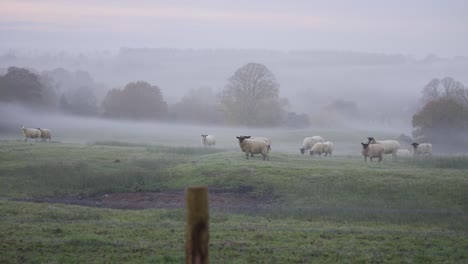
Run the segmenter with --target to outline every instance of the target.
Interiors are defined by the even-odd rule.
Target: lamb
[[[40,136],[43,142],[47,142],[46,141],[48,138],[50,143],[51,139],[51,131],[50,129],[46,129],[36,128],[41,131],[41,136]]]
[[[369,156],[371,163],[373,158],[378,158],[378,162],[381,162],[383,158],[384,151],[385,151],[383,146],[380,144],[361,143],[363,148],[362,148],[361,152],[365,159],[365,162],[367,162],[367,156],[368,158]]]
[[[27,138],[35,138],[37,143],[37,139],[41,137],[41,131],[37,129],[33,128],[25,128],[23,125],[21,126],[23,135],[25,139],[23,140],[26,141],[27,141]]]
[[[212,135],[201,135],[202,137],[202,144],[205,146],[215,146],[216,144],[216,140],[214,136]]]
[[[325,153],[325,144],[321,142],[318,142],[314,144],[309,153],[310,153],[311,156],[315,155],[313,154],[318,154],[320,157],[322,153]]]
[[[320,142],[324,143],[324,139],[322,137],[318,136],[315,136],[311,137],[306,137],[303,141],[302,147],[300,149],[301,154],[305,154],[306,151],[311,149],[315,144],[315,143]]]
[[[401,157],[406,158],[411,157],[411,152],[407,149],[398,149],[397,154],[396,152],[397,157]]]
[[[378,140],[380,141],[374,140],[376,139],[372,137],[368,137],[368,143],[371,144],[379,144],[383,146],[384,148],[384,154],[392,154],[393,158],[397,158],[396,154],[398,150],[399,148],[400,150],[400,144],[398,141],[394,140]]]
[[[432,144],[428,143],[420,143],[422,144],[417,143],[413,143],[411,144],[413,147],[413,153],[414,157],[416,157],[420,155],[428,155],[430,158],[432,155]]]
[[[333,152],[333,148],[334,146],[332,142],[328,141],[324,143],[325,147],[324,150],[325,156],[331,156]]]
[[[269,146],[265,141],[253,139],[252,140],[250,136],[239,136],[235,137],[239,140],[239,145],[242,152],[245,152],[246,158],[247,159],[249,159],[249,154],[260,154],[263,156],[263,160],[269,160],[268,156],[269,150]]]

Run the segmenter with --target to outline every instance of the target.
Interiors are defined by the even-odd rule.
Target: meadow
[[[213,263],[466,263],[468,259],[468,156],[435,156],[429,160],[400,159],[396,161],[386,158],[381,164],[364,162],[357,151],[346,148],[329,158],[299,155],[298,146],[305,132],[289,131],[275,134],[273,148],[269,161],[263,161],[259,155],[249,160],[233,144],[211,148],[201,148],[198,141],[175,144],[160,141],[153,144],[135,140],[122,140],[117,136],[111,141],[96,137],[94,141],[67,143],[66,139],[49,143],[24,142],[13,140],[0,140],[0,263],[182,263],[184,258],[184,215],[183,192],[187,186],[208,185],[210,193],[210,258]],[[153,207],[148,200],[151,194],[160,194],[172,199],[164,207],[155,199]],[[113,207],[105,200],[119,195],[139,198],[135,200],[113,200]],[[125,202],[127,210],[119,209],[117,202]],[[350,141],[359,144],[359,137],[356,133]],[[149,205],[142,210],[137,205],[144,202]],[[338,132],[334,141],[341,142]]]

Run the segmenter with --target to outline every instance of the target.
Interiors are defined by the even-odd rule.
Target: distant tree
[[[445,97],[428,102],[421,110],[413,116],[412,123],[414,128],[413,135],[416,138],[423,139],[430,142],[451,142],[456,141],[457,136],[468,131],[468,108],[460,103],[451,98]]]
[[[180,101],[170,106],[170,111],[171,117],[175,120],[188,122],[195,123],[219,123],[221,120],[220,114],[217,108],[216,101],[216,96],[212,89],[208,87],[202,87],[197,89],[191,89],[187,94],[182,97]]]
[[[161,92],[159,88],[143,81],[142,81],[128,83],[123,90],[115,89],[109,91],[102,103],[103,111],[103,115],[108,117],[117,118],[140,119],[161,119],[167,116],[167,104],[163,99]]]
[[[68,112],[70,107],[67,99],[66,98],[66,97],[63,93],[60,97],[58,105],[59,110],[63,111],[64,112]]]
[[[221,108],[224,115],[228,122],[234,124],[252,126],[273,126],[278,124],[281,118],[282,107],[279,98],[279,85],[271,71],[265,65],[254,63],[249,63],[238,69],[233,76],[229,78],[228,84],[224,88],[220,97]]]
[[[412,122],[414,130],[413,135],[418,141],[422,140],[441,144],[462,146],[465,139],[461,136],[468,133],[468,89],[461,83],[449,77],[446,77],[441,80],[435,79],[431,80],[422,90],[422,99],[423,105],[422,109],[413,116]]]
[[[48,87],[46,82],[45,82],[36,74],[25,68],[10,67],[5,75],[0,77],[0,101],[9,102],[16,102],[25,103],[31,106],[46,106],[52,102],[55,102],[55,95],[53,90]]]
[[[341,117],[354,119],[359,118],[360,113],[358,107],[356,103],[352,101],[340,100],[335,100],[329,104],[324,107],[324,110],[330,114]]]
[[[310,120],[307,114],[301,113],[303,114],[297,114],[294,112],[285,112],[284,117],[282,121],[282,125],[291,128],[306,128],[310,126]]]

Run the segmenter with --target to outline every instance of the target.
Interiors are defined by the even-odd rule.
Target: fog
[[[339,155],[356,155],[360,153],[360,142],[365,141],[367,136],[384,137],[395,137],[404,132],[397,127],[382,129],[382,128],[359,125],[345,129],[330,129],[317,127],[305,129],[263,128],[265,129],[243,127],[192,125],[163,122],[149,122],[119,121],[96,118],[89,118],[65,115],[54,112],[45,112],[29,109],[22,106],[9,104],[0,104],[1,121],[0,126],[0,140],[24,140],[21,129],[21,125],[33,128],[47,128],[52,130],[52,142],[59,143],[91,144],[107,141],[116,141],[124,143],[132,143],[144,145],[161,145],[183,147],[202,147],[201,134],[212,134],[216,136],[217,143],[216,148],[239,151],[237,136],[242,135],[250,135],[254,137],[268,137],[272,139],[272,152],[298,153],[305,136],[320,135],[327,140],[333,141],[336,145],[334,154]],[[35,143],[35,139],[27,139],[31,143]]]

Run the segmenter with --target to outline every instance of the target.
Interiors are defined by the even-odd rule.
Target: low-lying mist
[[[232,127],[228,126],[210,126],[202,124],[186,124],[166,122],[160,122],[126,121],[65,115],[60,113],[34,110],[16,104],[0,104],[0,140],[23,140],[21,125],[33,128],[47,128],[52,130],[52,142],[91,144],[96,142],[113,141],[153,145],[201,147],[201,134],[211,134],[215,136],[217,141],[216,148],[235,150],[239,149],[236,136],[243,135],[249,135],[255,137],[268,137],[272,139],[272,152],[298,153],[305,136],[321,135],[325,140],[335,142],[335,153],[339,155],[348,154],[360,154],[361,142],[365,141],[367,136],[373,136],[379,138],[395,138],[402,133],[407,133],[412,129],[408,126],[389,126],[366,124],[359,124],[355,122],[344,122],[340,128],[336,128],[312,126],[305,129]],[[28,142],[34,142],[34,139],[28,139]]]

